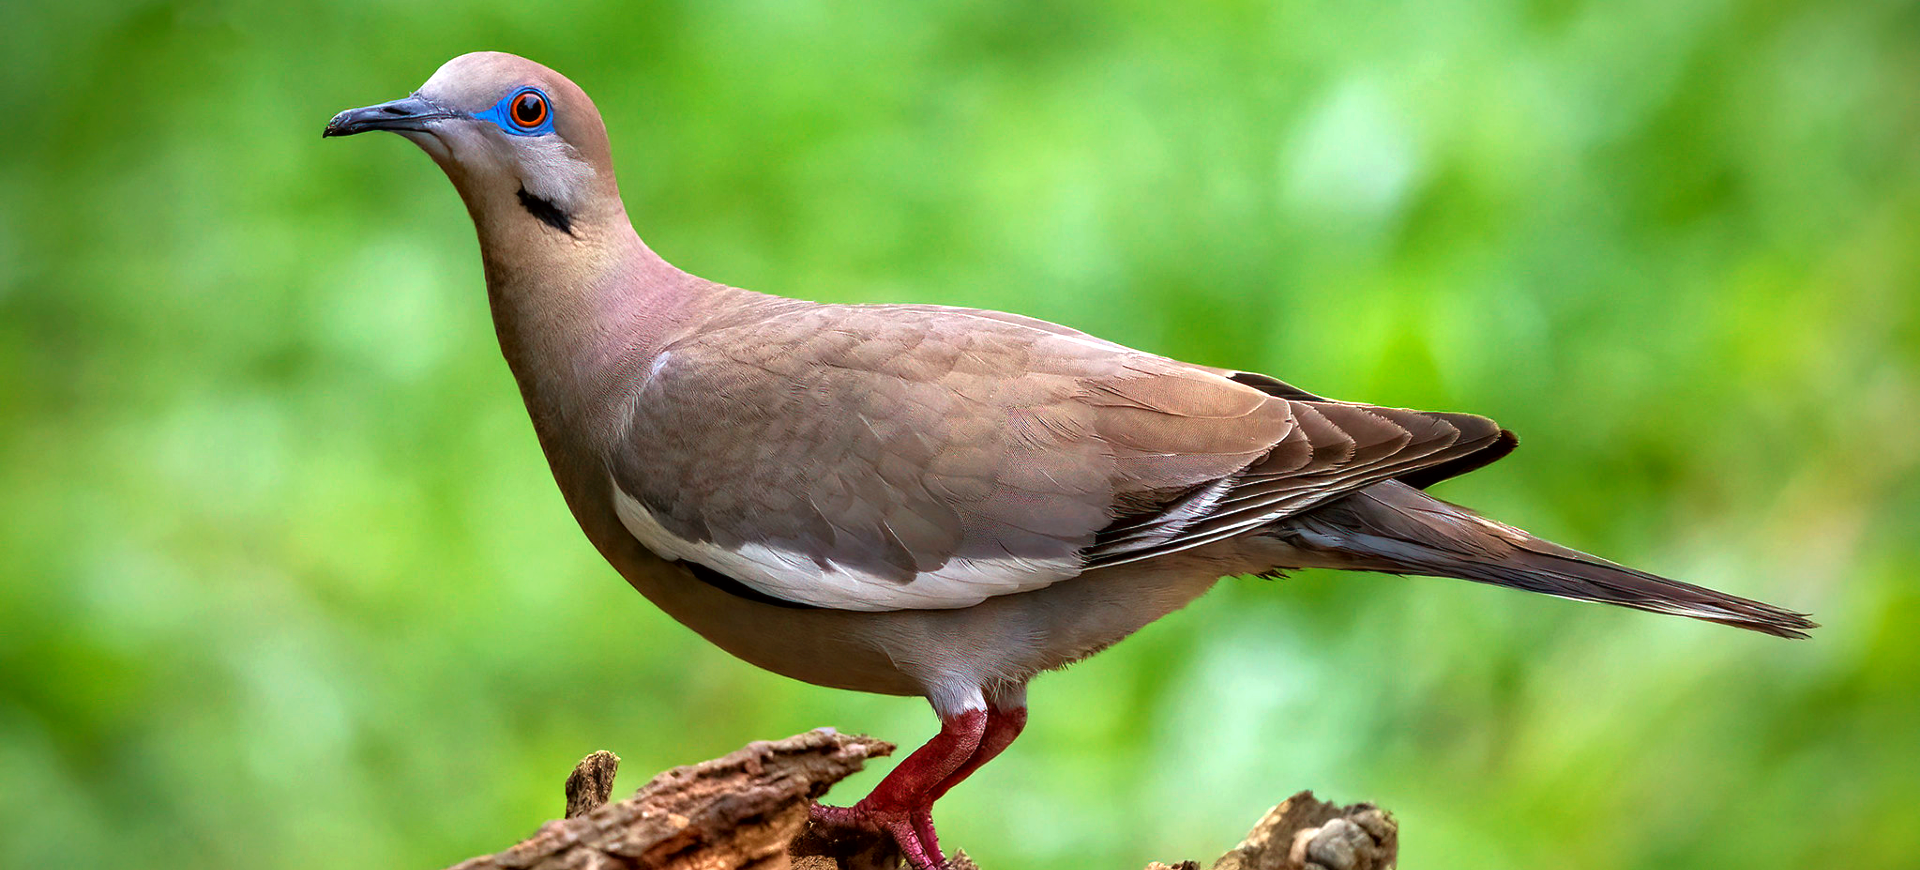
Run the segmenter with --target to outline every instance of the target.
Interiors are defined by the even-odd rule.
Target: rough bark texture
[[[584,815],[604,804],[610,799],[614,780],[620,760],[614,753],[604,750],[599,750],[582,759],[566,782],[565,789],[567,804],[564,818],[569,819]]]
[[[496,855],[475,858],[455,866],[459,870],[728,870],[734,868],[777,870],[791,866],[786,849],[807,825],[809,803],[835,782],[862,768],[867,758],[891,753],[893,746],[874,739],[819,730],[776,741],[758,742],[718,759],[673,769],[657,776],[630,799],[588,808],[583,814],[543,825],[532,837]],[[593,781],[603,766],[610,775],[612,767],[596,754],[585,760],[570,780]]]
[[[500,853],[464,861],[450,870],[803,870],[893,870],[900,865],[899,854],[887,837],[838,833],[832,839],[808,828],[808,806],[834,783],[863,767],[866,759],[890,754],[893,745],[866,737],[819,730],[776,741],[757,742],[721,758],[668,771],[657,776],[630,799],[607,804],[619,758],[604,750],[585,757],[566,782],[567,818],[547,823],[528,839]],[[1304,790],[1269,811],[1240,845],[1212,864],[1212,870],[1386,870],[1395,866],[1398,830],[1390,814],[1366,803],[1340,807],[1316,800]],[[964,852],[954,852],[948,870],[978,870]],[[1154,861],[1146,870],[1201,870],[1198,862],[1186,861],[1171,866]]]
[[[1213,870],[1384,870],[1395,866],[1397,858],[1397,825],[1390,814],[1367,802],[1344,807],[1316,800],[1310,791],[1300,791],[1269,811],[1240,845],[1213,864]]]

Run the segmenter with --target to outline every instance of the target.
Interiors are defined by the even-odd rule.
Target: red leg
[[[917,816],[926,817],[942,783],[970,761],[980,748],[989,718],[986,710],[969,710],[943,720],[941,732],[898,764],[867,797],[851,807],[813,806],[811,819],[826,826],[848,826],[887,831],[897,841],[909,863],[918,870],[942,866],[946,862],[935,841],[924,843],[915,823]],[[932,830],[930,819],[925,827],[929,836]]]
[[[989,710],[985,729],[978,748],[970,759],[941,782],[933,791],[931,799],[936,800],[1006,749],[1023,730],[1027,721],[1027,709],[1023,706],[1004,710],[995,708]]]
[[[913,826],[927,852],[936,855],[940,853],[937,836],[930,815],[932,803],[1006,749],[1022,731],[1027,721],[1027,710],[1023,705],[1003,710],[997,706],[989,709],[985,727],[979,746],[972,757],[938,784],[928,797],[926,809],[915,813],[912,818]]]

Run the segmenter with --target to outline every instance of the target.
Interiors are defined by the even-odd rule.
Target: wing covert
[[[730,322],[675,342],[653,362],[610,465],[620,519],[641,542],[665,558],[694,561],[777,599],[850,610],[942,609],[1042,587],[1096,567],[1148,558],[1230,537],[1366,485],[1469,454],[1498,429],[1483,418],[1393,410],[1277,394],[1208,369],[1126,349],[1061,327],[983,312],[925,306],[809,306]]]

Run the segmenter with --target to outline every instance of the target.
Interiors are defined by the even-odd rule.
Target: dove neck
[[[553,233],[533,244],[500,245],[482,228],[481,241],[489,298],[499,343],[544,442],[559,434],[611,436],[618,425],[612,413],[628,404],[620,399],[655,355],[690,322],[712,285],[669,264],[641,241],[622,215],[617,227],[598,227],[569,236]]]

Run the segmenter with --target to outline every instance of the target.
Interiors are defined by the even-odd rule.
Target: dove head
[[[442,167],[465,201],[484,242],[518,244],[557,240],[581,240],[610,232],[630,232],[615,180],[606,130],[596,106],[578,86],[547,67],[512,54],[477,51],[449,60],[413,94],[397,100],[338,113],[327,125],[323,136],[344,136],[378,129],[398,133],[425,150]]]

